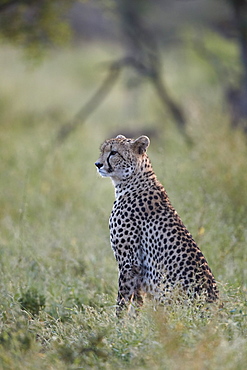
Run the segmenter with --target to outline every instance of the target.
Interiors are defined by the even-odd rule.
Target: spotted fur
[[[218,291],[214,277],[205,258],[170,202],[166,192],[154,173],[146,150],[149,145],[149,137],[142,136],[135,140],[120,135],[115,138],[105,141],[100,148],[101,153],[99,159],[95,164],[100,175],[111,178],[115,188],[116,199],[114,203],[109,223],[111,244],[119,269],[119,285],[117,301],[117,313],[131,301],[135,301],[138,305],[142,305],[144,292],[161,301],[165,300],[173,290],[180,292],[181,298],[184,293],[191,298],[202,296],[209,302],[215,301],[218,297]]]

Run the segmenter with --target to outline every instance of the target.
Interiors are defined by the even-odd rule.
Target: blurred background
[[[17,253],[40,254],[45,258],[53,254],[77,253],[79,261],[83,256],[97,263],[108,257],[114,272],[115,267],[109,245],[107,223],[114,195],[111,185],[97,176],[94,166],[100,143],[116,134],[124,134],[130,137],[146,134],[151,137],[150,156],[159,179],[164,183],[172,202],[201,245],[220,278],[237,283],[246,284],[246,219],[247,197],[246,193],[247,77],[247,6],[245,0],[198,0],[174,1],[122,0],[64,1],[6,0],[0,2],[1,70],[0,80],[1,180],[0,208],[1,242],[7,257],[12,254],[15,261]]]
[[[112,258],[108,240],[107,221],[114,196],[111,184],[97,177],[94,163],[98,156],[98,147],[105,139],[121,133],[133,138],[145,133],[151,137],[150,154],[156,173],[167,189],[173,203],[192,232],[208,250],[208,255],[221,277],[227,272],[227,279],[244,283],[246,275],[246,197],[247,73],[247,6],[245,1],[207,0],[175,1],[121,0],[65,1],[5,0],[0,3],[1,68],[0,83],[1,196],[0,200],[1,244],[10,252],[29,244],[29,253],[52,253],[54,249],[71,251],[68,246],[76,248],[79,255],[89,255],[89,259],[100,261],[103,255]],[[216,244],[217,261],[209,254]],[[106,245],[94,251],[95,245],[102,245],[103,239]],[[40,243],[39,249],[34,243],[33,238]],[[91,236],[92,223],[96,232]],[[15,247],[8,248],[11,239]],[[44,237],[52,240],[44,242]]]
[[[8,50],[15,50],[21,58],[26,58],[25,68],[36,65],[35,73],[25,71],[28,77],[26,84],[30,86],[29,91],[36,88],[29,81],[40,74],[47,64],[53,60],[57,69],[62,68],[61,62],[55,62],[55,58],[62,57],[69,70],[69,64],[65,54],[78,65],[72,68],[75,82],[68,76],[70,84],[77,82],[74,104],[65,106],[58,94],[51,94],[49,109],[42,93],[47,96],[44,87],[32,95],[43,114],[47,114],[47,109],[62,113],[64,122],[68,118],[68,124],[60,134],[65,137],[78,125],[82,126],[84,122],[103,102],[106,98],[113,99],[114,94],[113,87],[121,85],[122,100],[117,109],[119,116],[114,118],[116,131],[122,125],[126,128],[136,126],[143,120],[140,116],[150,100],[151,94],[145,99],[149,88],[153,98],[152,105],[157,104],[154,110],[163,114],[163,122],[170,120],[188,140],[190,122],[194,119],[196,107],[186,101],[193,83],[198,85],[196,89],[201,91],[217,90],[215,97],[225,115],[226,123],[233,128],[240,127],[246,132],[247,98],[247,46],[246,5],[244,0],[219,0],[215,1],[199,0],[174,1],[166,0],[155,1],[141,0],[114,0],[68,1],[2,0],[0,6],[0,34],[5,57],[7,57],[7,45],[12,45]],[[152,113],[146,113],[145,125],[150,119],[149,128],[154,134],[161,117]],[[65,86],[56,87],[60,94],[67,94],[70,98],[69,88]],[[34,105],[30,104],[29,110],[34,110]],[[50,84],[55,88],[50,75]],[[24,103],[18,102],[24,109]],[[5,91],[11,87],[6,85]],[[90,88],[85,87],[88,82]],[[7,72],[5,64],[5,77]]]
[[[108,220],[114,198],[114,190],[109,179],[102,179],[97,175],[94,163],[98,158],[100,145],[105,139],[121,133],[132,138],[146,133],[151,139],[149,154],[156,174],[165,187],[172,203],[205,255],[219,284],[226,309],[212,329],[215,342],[210,342],[200,314],[197,326],[193,326],[188,315],[188,326],[181,315],[177,322],[171,317],[171,326],[161,334],[165,348],[176,342],[184,348],[184,356],[178,356],[177,344],[169,355],[176,368],[203,368],[200,358],[216,360],[211,368],[245,368],[246,361],[247,213],[247,4],[245,0],[108,0],[76,1],[72,0],[0,0],[0,296],[1,326],[14,335],[0,337],[0,344],[5,342],[0,358],[13,362],[5,368],[23,368],[22,357],[27,325],[34,337],[28,343],[39,343],[36,356],[26,351],[27,368],[35,368],[45,361],[48,369],[57,361],[59,369],[68,368],[66,364],[84,363],[80,341],[96,347],[107,344],[107,357],[102,356],[102,362],[110,360],[117,368],[133,358],[145,358],[152,367],[159,357],[162,368],[164,351],[153,352],[154,345],[146,341],[146,323],[136,335],[137,325],[125,339],[116,331],[111,336],[100,333],[102,326],[107,333],[112,332],[117,288],[117,267],[109,242]],[[101,352],[87,353],[95,367]],[[196,338],[183,345],[191,326]],[[174,342],[174,327],[181,331],[181,341]],[[199,360],[192,366],[193,352]],[[40,313],[43,319],[30,321]],[[29,321],[23,321],[23,308]],[[90,337],[93,326],[96,340]],[[220,328],[216,338],[215,327]]]

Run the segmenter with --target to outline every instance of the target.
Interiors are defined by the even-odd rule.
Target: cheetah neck
[[[152,168],[150,161],[149,161],[148,156],[143,163],[142,161],[137,167],[136,170],[129,178],[116,182],[112,181],[115,187],[115,196],[117,200],[121,196],[135,192],[138,192],[146,190],[156,185],[161,186]]]

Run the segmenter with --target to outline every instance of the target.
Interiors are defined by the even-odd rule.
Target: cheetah
[[[100,157],[95,164],[100,175],[104,177],[110,177],[115,187],[115,200],[109,221],[110,237],[111,244],[119,270],[117,305],[117,315],[121,314],[122,310],[132,302],[139,308],[143,303],[143,296],[148,295],[161,302],[165,300],[167,296],[177,288],[178,292],[193,300],[202,296],[206,302],[217,301],[219,293],[215,279],[205,258],[172,205],[164,188],[155,175],[149,158],[146,151],[150,143],[148,136],[141,136],[136,139],[129,139],[122,135],[119,135],[115,138],[107,140],[100,146]]]

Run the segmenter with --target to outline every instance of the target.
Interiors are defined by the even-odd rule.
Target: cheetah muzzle
[[[115,187],[115,200],[109,222],[111,244],[119,269],[117,308],[117,314],[131,302],[135,302],[136,306],[141,306],[143,302],[142,296],[147,293],[162,302],[174,291],[180,291],[182,297],[185,293],[188,298],[193,299],[203,297],[208,302],[212,302],[218,299],[218,291],[216,282],[205,258],[171,204],[164,188],[157,179],[146,151],[150,142],[148,137],[142,136],[134,140],[120,135],[115,138],[107,140],[100,146],[100,157],[95,164],[100,175],[104,177],[110,177]]]

